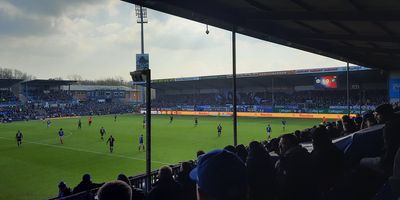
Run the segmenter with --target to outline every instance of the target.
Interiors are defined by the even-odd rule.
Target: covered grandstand
[[[330,68],[308,69],[283,71],[237,74],[238,111],[261,112],[294,113],[338,113],[343,114],[347,113],[346,96],[346,67],[334,67]],[[231,87],[232,79],[232,75],[220,75],[216,76],[190,77],[182,78],[153,80],[152,84],[155,91],[156,96],[153,100],[153,108],[157,110],[214,111],[232,111],[232,91]],[[360,113],[372,109],[383,102],[388,102],[387,73],[380,71],[358,66],[354,66],[350,68],[350,95],[351,113]],[[321,77],[334,77],[335,84],[334,87],[322,87],[315,82]]]
[[[29,80],[21,82],[21,90],[22,90],[21,94],[24,94],[25,100],[31,103],[39,103],[39,104],[47,102],[48,103],[57,103],[61,101],[65,103],[71,103],[72,99],[71,95],[66,91],[61,90],[61,86],[68,86],[72,84],[76,83],[76,81],[68,80],[58,80],[50,79],[48,80],[37,79],[33,80]]]
[[[66,86],[62,87],[62,90],[67,91],[71,94],[73,98],[78,100],[82,102],[88,101],[109,102],[115,102],[130,103],[139,101],[139,96],[138,91],[129,87],[125,86],[118,86],[96,85],[79,85],[75,84],[75,85]]]
[[[23,80],[21,79],[0,79],[0,107],[14,106],[18,104],[18,90],[19,88],[18,83],[19,83]]]

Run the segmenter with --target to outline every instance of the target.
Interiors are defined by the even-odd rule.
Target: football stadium
[[[136,55],[136,69],[125,73],[131,75],[132,81],[126,82],[119,80],[97,81],[55,77],[47,79],[36,78],[16,69],[0,68],[0,199],[121,200],[301,200],[305,199],[316,200],[356,199],[393,200],[400,198],[400,102],[400,45],[400,4],[396,1],[346,1],[342,0],[316,1],[287,0],[279,1],[246,0],[230,1],[205,1],[201,2],[122,0],[127,4],[135,4],[138,23],[142,26],[142,53]],[[199,22],[208,25],[232,32],[232,73],[214,75],[159,78],[152,78],[148,55],[143,52],[143,24],[147,23],[146,8]],[[292,69],[243,73],[236,73],[236,33],[344,61],[348,65]],[[0,3],[0,10],[10,10],[10,4]]]

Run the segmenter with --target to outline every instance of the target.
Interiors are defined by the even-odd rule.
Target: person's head
[[[285,134],[280,137],[279,146],[279,153],[282,155],[290,149],[298,145],[298,141],[296,137],[292,134]]]
[[[61,191],[66,189],[67,187],[67,186],[64,181],[61,181],[58,185],[59,190]]]
[[[124,182],[128,184],[129,185],[131,185],[131,183],[128,177],[124,174],[119,174],[117,178],[117,180],[123,181]]]
[[[85,182],[91,182],[91,176],[88,174],[84,174],[82,178],[82,181]]]
[[[327,132],[326,128],[322,127],[318,127],[318,128],[313,129],[311,135],[312,133],[312,141],[314,149],[322,148],[327,147],[331,144],[331,140],[328,135]]]
[[[272,139],[268,142],[267,149],[269,152],[274,152],[278,154],[279,154],[279,144],[280,138],[274,138]]]
[[[98,192],[98,199],[101,200],[131,200],[132,198],[132,190],[130,186],[126,183],[122,181],[118,180],[104,184],[102,187],[101,186]]]
[[[202,150],[199,150],[198,152],[197,150],[196,157],[198,158],[200,158],[198,157],[202,155],[206,153]]]
[[[197,183],[197,190],[198,200],[240,200],[245,199],[247,192],[247,180],[245,164],[240,160],[238,156],[231,152],[218,149],[219,150],[214,150],[200,157],[197,167],[191,171],[190,178]]]
[[[247,157],[248,153],[246,147],[242,144],[240,144],[236,146],[236,153],[243,162],[246,162]]]
[[[173,179],[172,169],[168,166],[164,166],[159,169],[158,176],[159,180],[168,180]]]
[[[351,133],[357,131],[357,129],[354,119],[353,119],[348,115],[344,115],[342,118],[343,124],[343,128],[345,132],[346,130],[346,133]]]
[[[252,156],[260,155],[261,154],[266,153],[266,149],[264,147],[260,142],[256,141],[253,141],[249,143],[249,157]]]
[[[180,172],[184,173],[188,173],[186,174],[190,173],[191,169],[192,171],[192,164],[189,162],[182,162],[180,168]]]
[[[369,110],[369,111],[364,112],[362,116],[362,122],[361,129],[364,129],[372,126],[376,124],[377,123],[374,116],[373,111]]]
[[[382,104],[377,107],[376,108],[374,113],[377,123],[382,124],[392,119],[394,113],[393,108],[391,104]]]
[[[60,128],[60,132],[61,131],[64,129]]]
[[[232,153],[236,153],[236,148],[232,145],[228,145],[224,147],[224,150],[226,150]]]

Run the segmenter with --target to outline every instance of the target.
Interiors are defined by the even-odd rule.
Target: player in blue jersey
[[[61,144],[63,144],[64,132],[62,128],[61,127],[58,133],[60,140]]]
[[[144,142],[143,134],[140,134],[139,141],[139,148],[138,146],[139,152],[142,148],[143,150],[144,151],[145,151]]]
[[[271,137],[272,128],[271,127],[269,123],[266,128],[267,136],[267,140],[269,141]]]
[[[51,122],[49,118],[47,121],[47,128],[50,128],[51,124]]]
[[[115,140],[111,134],[107,141],[107,144],[109,144],[109,147],[110,153],[113,153],[113,149]]]
[[[17,145],[19,148],[22,143],[23,134],[22,133],[19,129],[18,132],[16,134]]]
[[[222,132],[222,127],[220,123],[217,127],[218,135],[219,138]]]
[[[281,124],[282,122],[282,126],[284,132],[286,127],[287,121],[285,119],[282,119]]]

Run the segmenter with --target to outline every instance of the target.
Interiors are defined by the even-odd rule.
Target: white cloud
[[[83,78],[94,79],[102,77],[110,77],[121,76],[128,80],[130,71],[134,70],[135,54],[140,52],[140,27],[134,15],[134,5],[115,0],[70,0],[66,1],[42,0],[33,1],[29,0],[19,1],[10,1],[0,1],[0,48],[0,66],[16,68],[30,73],[40,78],[65,77],[71,74],[80,74]],[[145,41],[145,51],[150,54],[150,65],[152,69],[154,78],[161,78],[231,73],[231,33],[214,27],[209,27],[211,34],[205,35],[205,25],[199,23],[149,10],[149,23],[144,25]],[[238,72],[249,72],[278,70],[296,67],[315,67],[341,65],[341,62],[304,52],[239,35],[237,39],[237,61]]]
[[[0,13],[3,13],[9,16],[13,16],[20,15],[21,13],[21,11],[16,7],[10,3],[6,1],[0,1]]]

